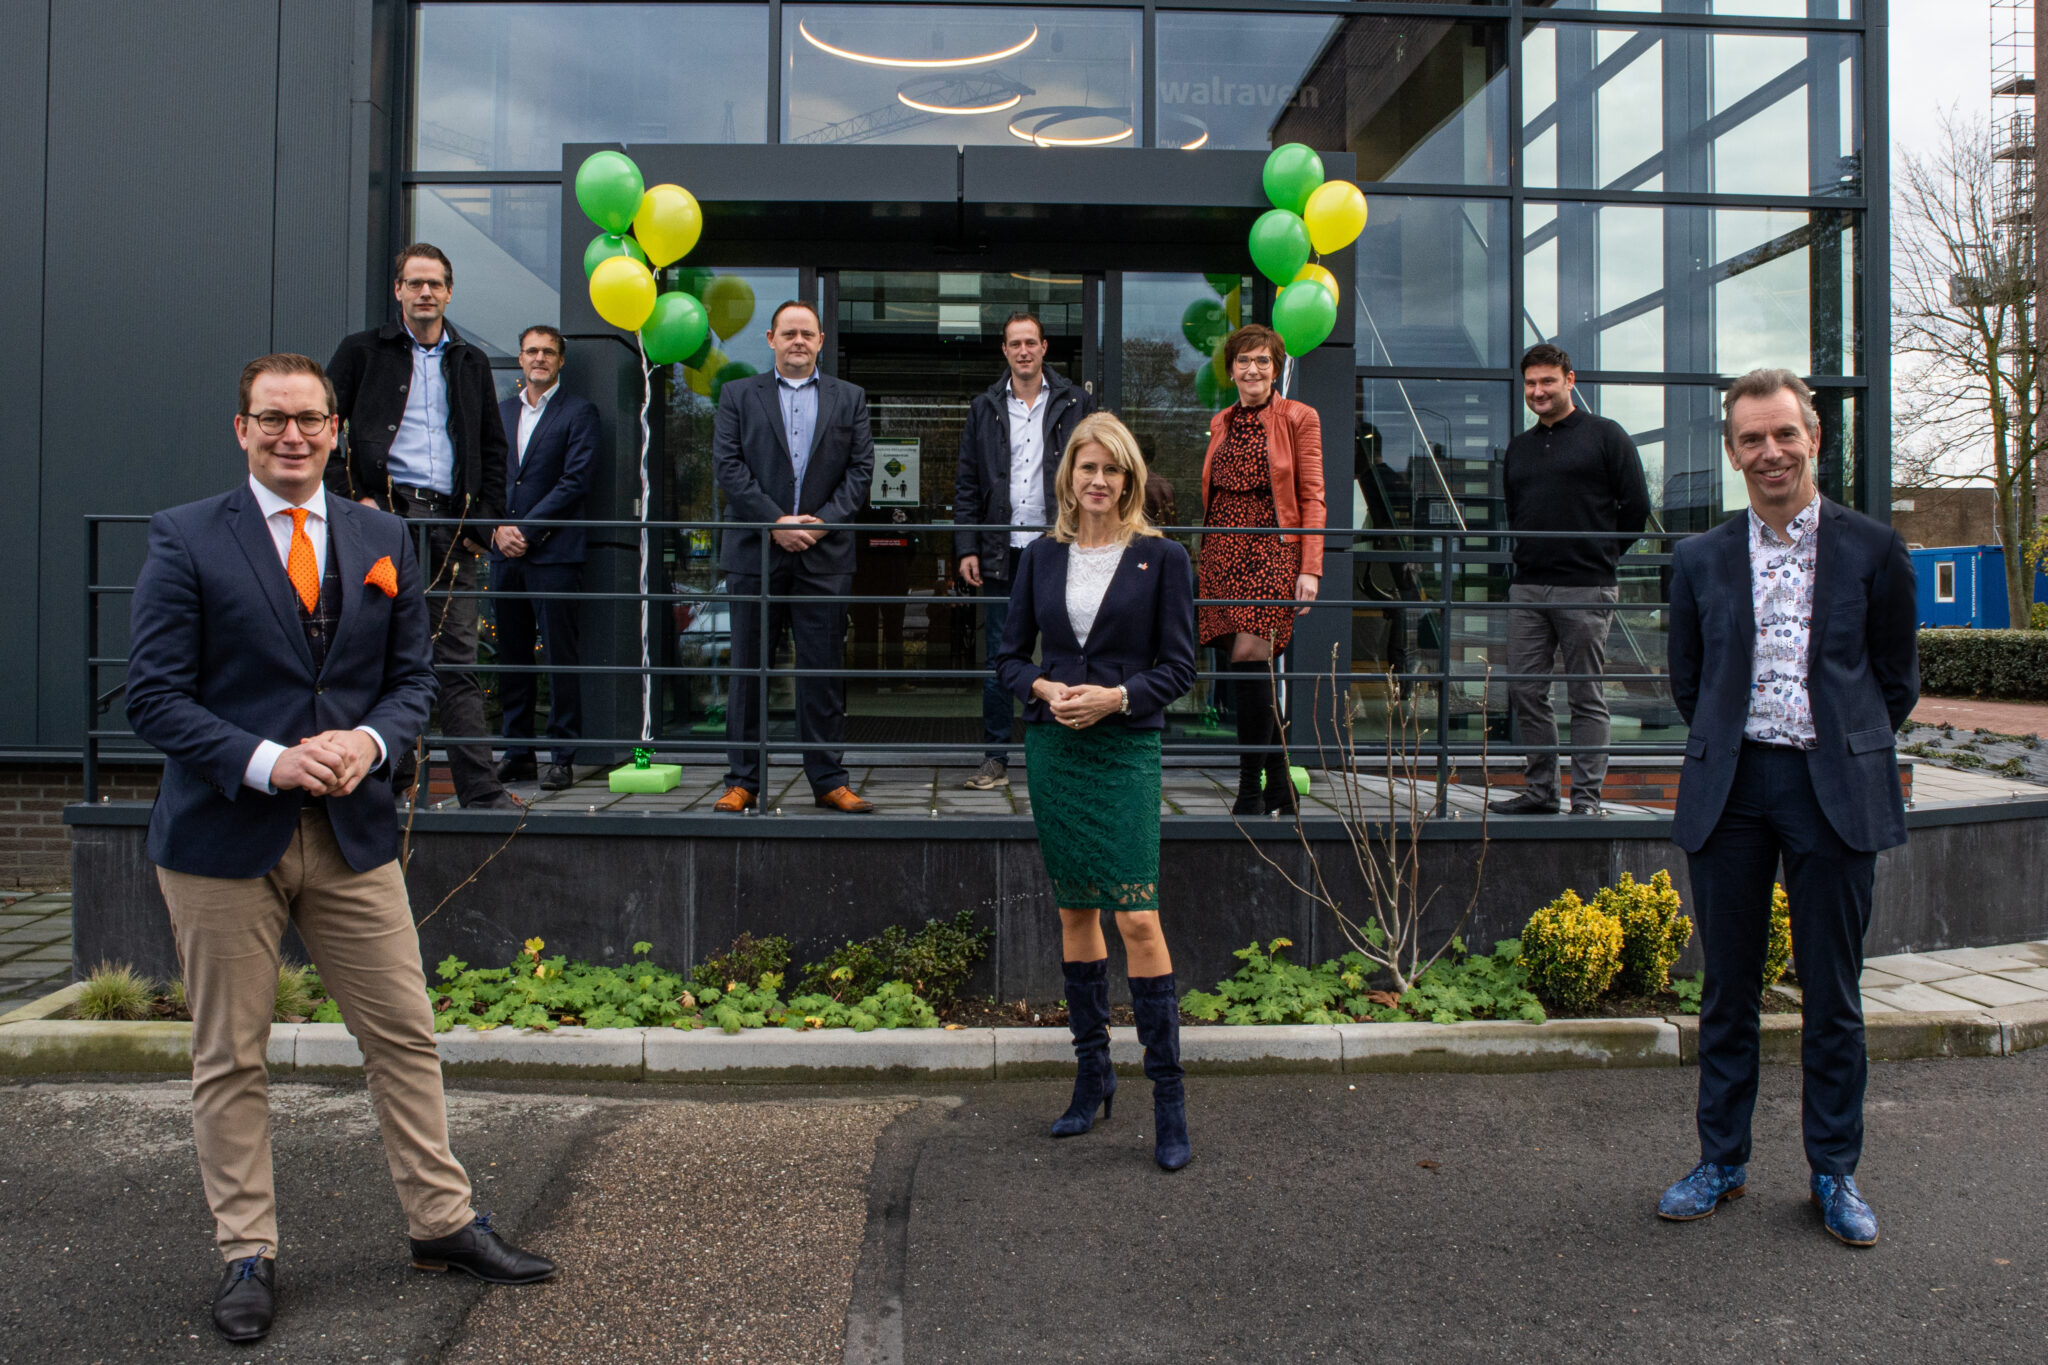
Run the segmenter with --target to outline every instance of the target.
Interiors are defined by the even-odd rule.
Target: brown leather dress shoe
[[[714,805],[714,811],[729,813],[743,813],[756,803],[756,794],[740,786],[731,786]]]
[[[874,813],[875,808],[873,804],[860,797],[844,785],[830,791],[817,795],[814,802],[817,806],[836,810],[843,813],[856,814]]]

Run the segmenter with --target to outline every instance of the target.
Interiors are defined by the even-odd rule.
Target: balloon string
[[[1295,358],[1291,355],[1284,361],[1283,367],[1280,394],[1284,398],[1291,396],[1291,388],[1295,367]]]
[[[647,527],[651,499],[648,458],[651,435],[648,413],[651,402],[651,372],[642,337],[636,332],[636,341],[642,362],[643,396],[640,412],[639,478],[640,482],[639,585],[642,714],[641,741],[646,744],[652,741],[652,697],[649,583],[649,539]]]

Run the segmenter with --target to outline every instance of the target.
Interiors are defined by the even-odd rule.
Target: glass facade
[[[1352,484],[1331,490],[1332,516],[1394,532],[1500,528],[1504,447],[1526,424],[1516,358],[1546,341],[1574,356],[1580,404],[1622,424],[1642,455],[1658,532],[1710,527],[1744,503],[1719,442],[1719,385],[1753,366],[1784,366],[1809,377],[1821,401],[1824,490],[1855,505],[1865,501],[1872,422],[1869,279],[1865,217],[1885,178],[1868,158],[1866,21],[1858,0],[1478,0],[1460,5],[1293,0],[1276,7],[1155,4],[502,4],[436,0],[414,6],[404,175],[408,234],[442,243],[457,264],[456,323],[504,357],[524,324],[559,319],[560,145],[576,141],[1185,149],[1194,176],[1203,151],[1259,152],[1292,140],[1353,158],[1371,209],[1348,286],[1355,312]],[[1037,238],[1018,263],[863,261],[853,241],[839,255],[732,272],[764,307],[815,280],[843,372],[869,388],[876,422],[918,466],[914,500],[879,509],[870,558],[930,604],[866,624],[860,659],[967,664],[972,615],[950,602],[947,478],[967,400],[1000,375],[1000,319],[1021,305],[1045,318],[1055,369],[1087,384],[1131,423],[1184,521],[1196,521],[1208,416],[1221,402],[1207,322],[1256,319],[1272,293],[1231,250],[1204,274],[1164,270],[1143,254],[1082,272]],[[1499,662],[1506,578],[1497,545],[1459,540],[1449,566],[1423,538],[1396,542],[1413,560],[1354,563],[1353,667],[1362,677],[1404,660],[1482,670]],[[658,394],[667,516],[715,516],[707,446],[718,376],[767,365],[757,316],[698,370],[669,369]],[[1609,689],[1618,743],[1669,736],[1677,719],[1655,685],[1619,679]],[[972,689],[926,685],[909,701],[882,690],[851,704],[859,716],[971,716]],[[1645,611],[1615,627],[1615,668],[1661,668],[1660,621]],[[671,581],[706,597],[717,587],[707,539],[670,547]],[[1482,713],[1501,725],[1503,688],[1459,687],[1451,737],[1470,739]],[[705,724],[717,689],[700,680],[676,694],[666,712],[676,724]],[[715,652],[715,609],[677,631],[684,656]],[[1659,570],[1628,569],[1623,601],[1657,601]],[[1373,605],[1420,594],[1429,611]]]

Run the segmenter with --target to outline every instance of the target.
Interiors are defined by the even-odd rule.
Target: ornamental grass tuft
[[[149,1015],[155,994],[153,983],[142,977],[129,965],[102,961],[88,977],[74,1007],[76,1017],[87,1020],[139,1020]]]
[[[1569,888],[1560,897],[1535,912],[1520,937],[1520,958],[1538,995],[1561,1010],[1575,1013],[1590,1008],[1611,985],[1622,965],[1623,929],[1618,917],[1583,901]]]

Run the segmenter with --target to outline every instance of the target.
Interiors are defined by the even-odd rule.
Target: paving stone
[[[2023,969],[2035,965],[2031,960],[2009,955],[1996,948],[1961,948],[1928,953],[1923,955],[1933,960],[1961,967],[1970,972],[1976,973]]]
[[[1927,983],[1969,974],[1969,968],[1939,961],[1922,954],[1900,954],[1866,959],[1865,966],[1912,982]]]
[[[1959,996],[1947,995],[1937,988],[1920,982],[1912,982],[1902,986],[1874,988],[1865,992],[1866,997],[1873,998],[1898,1010],[1912,1012],[1934,1012],[1975,1011],[1978,1007],[1975,1003]]]
[[[69,964],[72,958],[72,948],[68,940],[32,948],[18,955],[14,960],[26,962],[58,962]]]
[[[1907,984],[1909,979],[1867,967],[1862,972],[1859,983],[1864,990],[1874,986],[1889,986]]]
[[[2048,992],[1995,976],[1973,975],[1942,981],[1937,988],[1942,993],[1961,997],[1978,1005],[1993,1007],[2048,1000]]]
[[[2001,978],[2048,993],[2048,968],[2037,967],[2018,971],[2006,971],[1995,973]]]
[[[0,981],[17,982],[43,979],[53,974],[53,964],[46,961],[27,961],[18,959],[0,964]]]
[[[1862,1012],[1867,1016],[1882,1014],[1899,1013],[1896,1007],[1884,1003],[1872,997],[1865,996],[1861,1002]]]

